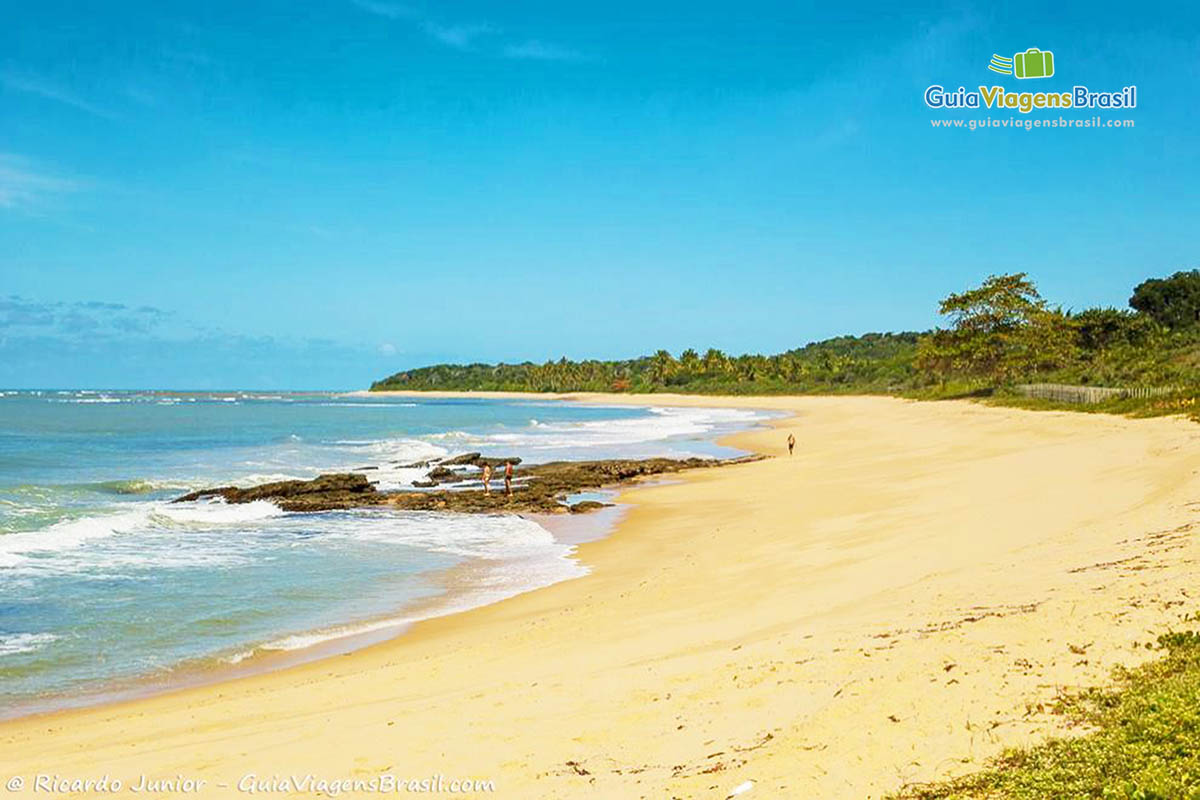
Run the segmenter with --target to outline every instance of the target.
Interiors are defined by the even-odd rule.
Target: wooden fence
[[[1143,399],[1171,394],[1181,391],[1181,387],[1128,387],[1122,388],[1052,384],[1026,384],[1014,387],[1020,394],[1030,397],[1068,403],[1089,404],[1114,399]]]

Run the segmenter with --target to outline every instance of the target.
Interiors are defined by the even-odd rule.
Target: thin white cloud
[[[447,46],[462,50],[470,49],[475,41],[480,37],[493,33],[494,29],[490,26],[481,24],[467,25],[444,25],[429,21],[422,22],[422,28],[430,37]]]
[[[585,60],[585,56],[577,51],[537,40],[528,40],[522,43],[506,45],[501,52],[506,58],[517,59],[551,61],[578,61]]]
[[[52,196],[77,191],[82,187],[79,182],[49,173],[39,168],[27,159],[11,154],[0,153],[0,208],[9,209],[28,209],[39,205]]]
[[[551,61],[578,61],[587,60],[583,54],[571,49],[535,39],[505,42],[501,37],[502,31],[494,26],[486,23],[461,24],[441,22],[409,6],[380,0],[351,0],[355,6],[364,11],[387,19],[409,21],[416,25],[430,38],[445,46],[455,49],[465,51],[478,49],[480,41],[488,37],[497,37],[486,51],[506,58]]]
[[[115,114],[88,101],[60,86],[37,76],[10,72],[0,73],[0,84],[9,90],[23,92],[66,105],[93,115],[108,119],[116,118]]]

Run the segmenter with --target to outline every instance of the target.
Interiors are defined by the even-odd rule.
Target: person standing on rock
[[[793,434],[789,433],[787,440],[787,445],[789,456],[793,455],[793,453],[796,441]]]
[[[511,461],[505,461],[504,479],[505,495],[510,498],[512,497],[512,493],[513,465]]]
[[[485,495],[490,495],[490,480],[492,476],[492,467],[490,463],[484,463],[482,474],[482,479]]]

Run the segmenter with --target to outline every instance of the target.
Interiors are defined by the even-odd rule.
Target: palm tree
[[[659,349],[652,358],[651,369],[651,377],[654,382],[661,385],[665,385],[670,377],[675,373],[677,367],[677,363],[673,356],[667,351]]]
[[[710,348],[706,352],[703,358],[703,370],[705,374],[714,377],[722,376],[728,369],[729,359],[720,349]]]

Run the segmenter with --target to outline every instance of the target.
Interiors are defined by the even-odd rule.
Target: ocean
[[[361,470],[382,489],[404,488],[424,473],[411,462],[469,451],[518,456],[529,462],[620,457],[735,455],[714,439],[757,423],[763,413],[728,409],[606,407],[554,401],[376,397],[328,393],[228,392],[0,391],[0,716],[12,716],[172,685],[240,664],[283,662],[283,654],[318,653],[322,645],[395,635],[412,621],[484,604],[585,573],[569,537],[557,536],[534,520],[512,515],[473,516],[377,510],[290,514],[265,501],[233,506],[218,502],[173,504],[168,501],[195,488],[316,476],[323,472]]]

